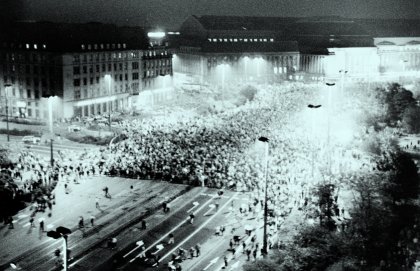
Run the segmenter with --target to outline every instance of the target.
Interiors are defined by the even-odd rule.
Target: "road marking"
[[[20,218],[25,218],[29,216],[28,214],[20,214],[22,215],[18,215],[18,218],[22,219]]]
[[[140,240],[136,242],[136,247],[123,256],[123,258],[127,257],[127,256],[139,248],[144,245],[144,242],[141,240]]]
[[[152,252],[152,254],[156,254],[164,248],[165,247],[161,244],[158,244],[156,247],[157,250],[154,252]]]
[[[207,216],[209,212],[210,213],[216,206],[214,204],[210,204],[212,205],[209,205],[209,210],[203,214],[203,216]]]
[[[144,253],[154,247],[163,240],[171,233],[173,232],[187,222],[187,220],[184,220],[181,222],[176,226],[164,235],[150,246],[144,250],[139,254],[129,261],[131,263],[137,258],[141,256]],[[202,209],[213,200],[216,196],[217,195],[213,195],[213,197],[211,198],[203,205],[198,209],[194,212],[196,213],[200,211]]]
[[[28,221],[24,226],[23,224],[23,227],[27,227],[31,225],[30,224]]]
[[[207,270],[210,266],[216,263],[219,258],[220,257],[217,257],[212,260],[210,262],[203,270],[203,271]]]
[[[198,206],[200,204],[197,202],[193,202],[193,207],[191,207],[188,211],[187,209],[187,213],[188,213]]]
[[[201,225],[190,235],[175,247],[170,251],[159,259],[159,263],[160,262],[167,257],[171,255],[181,246],[185,243],[201,230],[203,228],[219,213],[234,199],[232,198],[230,198],[217,212]],[[206,204],[201,207],[208,205]]]

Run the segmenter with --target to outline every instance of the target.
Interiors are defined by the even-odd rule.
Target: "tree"
[[[13,180],[10,175],[3,172],[0,172],[0,219],[3,220],[9,216],[11,216],[16,209],[15,194],[16,196],[17,187],[14,183]]]
[[[253,101],[258,91],[255,87],[248,85],[240,91],[241,95],[245,97],[248,101]]]
[[[393,83],[388,86],[388,91],[385,100],[388,105],[388,122],[391,124],[395,124],[402,119],[404,111],[410,106],[415,105],[415,100],[412,92],[407,90],[397,83]]]
[[[411,157],[407,154],[399,151],[388,154],[390,156],[384,156],[378,163],[377,168],[382,171],[389,171],[391,175],[388,183],[386,183],[384,187],[384,191],[393,199],[393,203],[406,203],[408,200],[417,198],[419,193],[419,176],[417,172],[417,168]]]
[[[402,119],[403,123],[403,127],[405,128],[408,133],[420,133],[420,107],[412,105],[405,109]]]

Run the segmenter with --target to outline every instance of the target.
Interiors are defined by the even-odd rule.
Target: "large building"
[[[5,25],[0,37],[0,57],[2,64],[0,68],[0,78],[2,102],[2,114],[5,114],[5,97],[6,93],[9,107],[9,115],[32,118],[42,119],[47,117],[47,100],[41,97],[54,96],[54,118],[68,118],[76,116],[85,116],[101,114],[105,112],[126,110],[138,104],[136,100],[140,97],[142,92],[172,86],[172,56],[164,46],[151,46],[144,30],[137,27],[117,27],[113,25],[95,23],[83,24],[59,24],[44,22],[32,23],[24,22]],[[12,85],[4,89],[5,85]]]
[[[174,71],[188,75],[194,81],[204,82],[209,81],[224,84],[226,77],[230,80],[277,79],[293,79],[326,80],[330,78],[339,78],[345,74],[349,77],[358,80],[387,78],[388,74],[396,74],[408,76],[417,76],[420,69],[419,61],[420,53],[419,49],[420,21],[349,19],[338,17],[283,18],[263,17],[213,16],[191,16],[181,25],[179,38],[176,43],[176,57],[174,57]]]
[[[173,59],[175,72],[187,74],[194,81],[202,83],[206,81],[218,84],[223,87],[227,81],[233,81],[246,79],[255,80],[281,80],[291,77],[299,68],[299,54],[297,42],[292,40],[287,40],[282,31],[289,22],[289,18],[254,17],[206,16],[191,16],[181,25],[176,54]]]

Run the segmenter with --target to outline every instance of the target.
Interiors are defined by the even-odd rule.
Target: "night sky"
[[[420,0],[0,0],[7,11],[6,14],[11,14],[26,20],[45,20],[67,22],[84,22],[95,21],[131,25],[143,25],[147,24],[158,25],[169,28],[176,29],[185,18],[192,14],[201,15],[226,15],[294,17],[328,15],[338,15],[349,18],[420,18]]]

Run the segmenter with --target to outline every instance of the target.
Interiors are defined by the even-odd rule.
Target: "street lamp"
[[[3,86],[5,86],[5,102],[6,114],[6,118],[7,134],[7,141],[10,142],[9,127],[9,119],[8,114],[9,116],[8,107],[8,98],[7,100],[8,93],[8,89],[13,86],[12,85],[8,83],[7,83]]]
[[[269,139],[265,137],[259,137],[258,140],[259,141],[265,144],[265,186],[264,207],[264,219],[263,240],[263,246],[262,251],[263,255],[267,255],[268,251],[267,232],[267,227],[268,207],[268,167],[269,143]]]
[[[311,174],[313,178],[314,176],[314,166],[315,154],[314,147],[312,147],[312,151],[311,168]],[[307,107],[311,109],[317,109],[321,107],[323,105],[315,105],[309,104]],[[314,131],[314,121],[312,121],[312,125],[311,130],[312,128],[312,134],[314,134],[313,129]]]
[[[111,100],[111,75],[107,74],[106,76],[105,74],[105,80],[107,81],[108,93],[108,99],[109,97],[108,106],[108,119],[110,131],[111,129],[111,108],[112,104],[110,98]]]
[[[53,127],[53,99],[56,97],[48,94],[42,96],[43,98],[47,98],[48,100],[48,108],[49,118],[48,116],[49,122],[49,129],[51,137],[50,140],[50,159],[51,167],[55,166],[54,165],[53,150],[53,142],[54,138]]]
[[[47,236],[52,238],[54,239],[58,239],[62,238],[63,240],[63,259],[64,271],[66,271],[68,270],[67,263],[68,259],[67,261],[68,254],[67,256],[67,243],[68,235],[71,234],[71,230],[65,227],[61,226],[58,226],[55,231],[49,231],[47,232]]]

